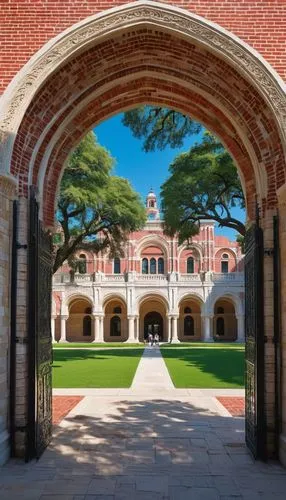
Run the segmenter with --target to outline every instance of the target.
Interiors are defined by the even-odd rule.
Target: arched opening
[[[237,340],[237,322],[235,308],[234,304],[231,299],[227,298],[221,298],[216,301],[214,308],[214,339],[218,341],[233,341]]]
[[[193,274],[194,272],[194,258],[192,257],[188,257],[187,262],[187,268],[186,272],[189,274]]]
[[[283,125],[285,110],[285,98],[280,80],[272,69],[249,47],[231,34],[208,21],[168,5],[147,4],[149,9],[139,3],[108,12],[98,18],[93,18],[72,27],[67,32],[48,44],[32,59],[18,76],[3,97],[2,116],[4,171],[7,175],[9,196],[13,197],[16,183],[21,200],[21,214],[27,223],[25,202],[28,198],[30,186],[37,186],[41,220],[45,229],[53,226],[56,195],[63,167],[68,154],[88,130],[105,117],[136,105],[157,103],[180,110],[202,122],[220,137],[232,155],[239,169],[245,192],[250,224],[255,221],[257,199],[261,226],[267,230],[267,240],[272,244],[273,215],[277,208],[277,192],[285,183],[285,139]],[[271,339],[273,335],[273,297],[269,293],[265,298],[264,317],[267,327],[263,337]],[[6,260],[3,265],[4,289],[9,290],[10,280]],[[269,291],[268,283],[273,283],[272,267],[264,276],[264,289]],[[269,362],[266,367],[271,377],[266,377],[274,395],[274,376]],[[272,402],[267,402],[267,411],[270,421],[275,421]],[[7,237],[9,241],[11,213],[6,209]],[[21,321],[27,314],[19,308],[17,320]],[[41,316],[49,323],[49,313],[45,311]],[[21,271],[25,275],[27,268],[27,261]],[[121,9],[128,11],[128,15],[122,16]],[[9,250],[9,243],[5,243],[5,251]],[[283,311],[283,329],[286,316]],[[106,14],[108,22],[102,22]]]
[[[68,318],[66,321],[66,335],[67,341],[72,342],[87,342],[92,341],[92,306],[88,299],[78,296],[80,297],[75,298],[69,303],[68,312]],[[58,332],[58,340],[60,336],[60,332]]]
[[[163,338],[163,319],[160,313],[159,313],[155,311],[150,311],[152,312],[147,313],[144,318],[144,338],[146,342],[150,333],[151,335],[152,333],[153,339],[156,334],[159,335],[160,342]]]
[[[103,333],[105,342],[122,342],[128,340],[128,329],[127,312],[127,308],[125,302],[120,298],[114,297],[110,297],[105,301],[104,308]]]
[[[181,342],[185,342],[197,340],[202,340],[202,331],[201,308],[200,300],[192,297],[186,297],[180,302],[179,307],[178,334],[178,337]]]

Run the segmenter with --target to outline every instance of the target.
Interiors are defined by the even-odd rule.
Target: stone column
[[[101,316],[99,318],[99,331],[98,342],[102,343],[106,342],[104,340],[104,318],[105,317]]]
[[[136,340],[136,342],[139,342],[139,318],[137,315],[135,318],[135,332],[134,336]]]
[[[178,332],[177,328],[178,324],[178,318],[176,317],[172,317],[172,338],[171,342],[174,343],[178,343],[180,342],[178,338]]]
[[[172,318],[169,316],[167,316],[168,324],[168,332],[167,341],[170,343],[172,339]]]
[[[51,323],[51,333],[52,343],[56,342],[55,341],[55,326],[56,316],[52,316]]]
[[[134,320],[135,320],[134,316],[129,316],[128,319],[128,337],[127,342],[132,343],[136,342],[135,336],[134,333]]]
[[[66,321],[68,318],[69,317],[65,315],[61,315],[61,323],[60,338],[59,342],[61,343],[65,343],[67,342],[66,335]]]
[[[245,341],[245,329],[244,322],[245,318],[244,315],[236,315],[237,323],[237,338],[236,342],[240,343],[244,343]]]
[[[205,316],[204,319],[204,324],[203,341],[206,342],[213,342],[213,338],[212,323],[213,317],[211,316]]]
[[[93,328],[94,340],[91,342],[95,343],[99,342],[99,334],[100,336],[99,329],[100,319],[98,315],[93,315]]]

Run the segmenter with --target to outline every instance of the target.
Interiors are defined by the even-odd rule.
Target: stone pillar
[[[99,316],[97,315],[93,315],[93,328],[94,340],[91,342],[95,343],[99,342],[99,324]]]
[[[15,199],[16,189],[16,179],[7,175],[0,175],[0,235],[1,247],[0,270],[0,348],[0,446],[0,465],[4,464],[8,459],[10,454],[10,447],[8,426],[9,402],[9,375],[8,370],[10,333],[10,313],[11,267],[11,254],[13,199]],[[25,392],[22,388],[22,395],[19,391],[19,398],[23,400],[23,407],[25,404]],[[23,274],[23,292],[25,295],[26,285],[26,275]],[[26,250],[18,250],[18,254],[26,256]],[[22,224],[26,230],[25,223]],[[18,241],[22,242],[20,237]],[[26,308],[24,312],[26,315]]]
[[[103,316],[99,316],[99,329],[98,342],[102,343],[106,342],[104,340],[104,318]]]
[[[173,318],[172,316],[172,338],[171,342],[174,343],[178,343],[180,342],[178,338],[178,332],[177,328],[178,324],[178,319],[175,315]]]
[[[204,319],[204,324],[203,341],[206,342],[212,342],[214,341],[213,338],[212,324],[213,316],[205,316]]]
[[[59,342],[61,343],[65,343],[67,342],[66,335],[66,321],[68,318],[68,316],[66,315],[61,315],[61,325],[60,334],[60,338]]]
[[[172,318],[169,316],[167,317],[168,321],[168,335],[167,340],[170,344],[172,337]]]
[[[52,316],[51,321],[51,333],[52,343],[56,342],[55,341],[55,326],[56,316]]]
[[[244,322],[245,318],[244,315],[236,315],[237,323],[237,338],[236,342],[240,343],[244,343],[245,341],[245,331]]]
[[[128,337],[127,342],[132,343],[136,342],[135,336],[134,325],[134,320],[135,320],[134,316],[129,316],[128,319]]]
[[[137,315],[135,318],[135,332],[134,336],[136,340],[136,342],[139,342],[139,318]]]

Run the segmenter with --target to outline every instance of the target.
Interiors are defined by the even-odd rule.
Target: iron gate
[[[52,426],[52,377],[51,366],[52,354],[51,331],[51,304],[52,282],[52,243],[50,234],[43,229],[39,217],[39,209],[33,188],[30,193],[29,238],[28,271],[29,275],[28,296],[28,374],[29,378],[28,393],[28,420],[26,454],[26,460],[39,457],[47,446],[51,438]]]
[[[263,287],[264,283],[263,276],[263,233],[258,224],[254,224],[246,233],[245,242],[245,323],[246,345],[245,357],[246,393],[246,443],[255,458],[265,459],[266,447],[266,432],[264,408],[264,307]]]

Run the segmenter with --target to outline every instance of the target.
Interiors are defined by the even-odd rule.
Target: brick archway
[[[53,226],[56,195],[67,156],[86,132],[103,119],[140,104],[158,104],[171,107],[193,117],[219,136],[232,155],[239,170],[246,197],[249,221],[254,220],[256,199],[259,205],[266,247],[273,247],[273,215],[277,213],[278,197],[281,209],[285,211],[285,135],[286,102],[282,80],[259,54],[244,42],[223,28],[192,13],[166,4],[140,0],[102,13],[79,22],[45,44],[18,73],[1,97],[0,127],[2,140],[1,171],[5,176],[6,190],[12,190],[11,185],[17,186],[23,223],[21,244],[26,244],[25,226],[29,186],[37,186],[41,217],[46,227]],[[270,384],[266,399],[270,444],[273,439],[273,413],[272,395],[275,386]],[[268,293],[265,311],[266,336],[272,337],[273,317],[272,295]],[[272,282],[272,261],[265,259],[265,290]],[[25,308],[18,317],[25,325]],[[21,270],[27,271],[24,256]],[[8,290],[10,277],[6,275]]]

